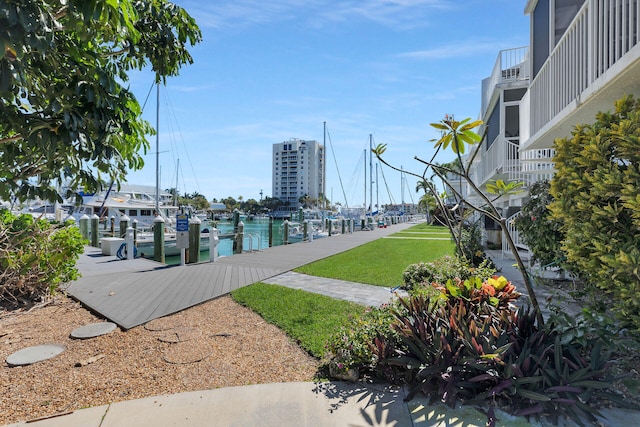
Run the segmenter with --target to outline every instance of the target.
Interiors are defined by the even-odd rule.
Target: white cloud
[[[407,52],[399,54],[398,57],[425,60],[440,60],[453,58],[460,59],[465,57],[480,56],[486,56],[488,53],[497,55],[500,50],[507,48],[504,41],[480,41],[473,39],[471,40],[461,40],[429,49]]]
[[[224,28],[248,26],[276,22],[283,22],[303,19],[305,25],[312,27],[322,27],[331,23],[341,23],[361,19],[370,21],[399,30],[424,26],[428,20],[429,15],[432,11],[452,8],[456,4],[445,0],[353,0],[336,2],[324,0],[274,0],[270,1],[254,0],[236,0],[207,3],[186,0],[179,3],[196,19],[201,28]]]

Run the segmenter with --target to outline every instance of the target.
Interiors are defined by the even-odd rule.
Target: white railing
[[[537,181],[547,180],[551,180],[555,171],[555,167],[553,162],[553,158],[555,154],[555,150],[550,148],[542,149],[525,150],[520,152],[520,157],[522,172],[526,177],[525,181],[530,185]]]
[[[507,219],[507,229],[511,237],[513,242],[518,250],[524,250],[529,251],[529,248],[524,243],[520,237],[519,233],[514,224],[516,218],[520,215],[520,211]],[[511,249],[508,244],[506,236],[503,233],[502,240],[502,255],[513,259],[513,255]]]
[[[574,100],[579,100],[582,93],[634,47],[638,42],[640,31],[640,0],[587,0],[530,85],[530,134],[534,135]]]
[[[484,112],[488,106],[494,89],[498,84],[506,82],[515,81],[528,80],[530,76],[528,63],[529,59],[529,47],[519,47],[500,51],[490,77],[486,84],[483,87],[482,111]]]
[[[487,151],[482,154],[480,159],[476,164],[473,176],[477,183],[484,184],[488,180],[497,175],[501,175],[501,178],[510,181],[524,181],[526,177],[523,173],[519,157],[519,149],[518,138],[514,138],[506,139],[499,136],[494,141]]]

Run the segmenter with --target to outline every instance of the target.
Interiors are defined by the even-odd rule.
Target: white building
[[[501,51],[491,76],[483,81],[481,117],[488,128],[486,142],[474,164],[472,176],[475,182],[485,185],[489,180],[499,179],[524,181],[527,186],[540,179],[550,179],[553,174],[553,145],[556,138],[570,137],[575,124],[593,123],[597,112],[613,110],[613,102],[629,94],[640,97],[640,0],[528,0],[524,12],[530,16],[530,47]],[[517,213],[527,198],[526,192],[500,202],[504,215],[508,217]]]
[[[312,199],[319,199],[324,195],[325,157],[324,146],[316,141],[309,141],[294,138],[284,142],[273,144],[272,185],[272,196],[279,199],[292,210],[298,209],[302,197],[307,196]]]

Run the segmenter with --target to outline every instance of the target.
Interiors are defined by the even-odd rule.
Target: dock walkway
[[[412,221],[383,228],[317,239],[309,243],[297,243],[284,246],[278,246],[259,251],[218,258],[216,261],[182,266],[167,266],[145,259],[119,260],[115,257],[103,256],[98,248],[88,248],[79,260],[78,267],[82,277],[68,286],[67,292],[86,306],[125,329],[129,329],[226,294],[238,288],[273,277],[314,261],[345,251],[415,225]]]

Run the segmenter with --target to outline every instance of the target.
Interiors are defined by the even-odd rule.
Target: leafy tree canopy
[[[201,42],[201,33],[194,20],[185,10],[165,0],[130,0],[108,1],[86,0],[0,0],[0,167],[0,198],[9,199],[13,194],[22,199],[37,197],[50,200],[61,199],[53,187],[60,182],[67,182],[71,188],[96,190],[103,181],[122,182],[128,169],[139,169],[144,165],[140,152],[150,148],[145,136],[154,134],[150,124],[140,118],[141,110],[139,103],[126,86],[129,71],[149,67],[155,73],[157,82],[163,82],[167,76],[177,75],[181,66],[193,62],[186,46]]]

